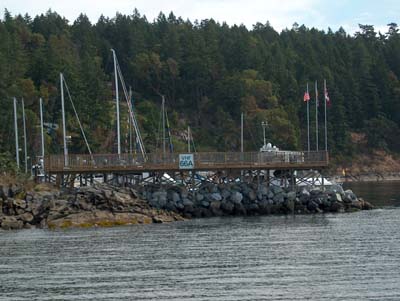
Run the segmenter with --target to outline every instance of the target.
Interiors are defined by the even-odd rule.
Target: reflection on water
[[[202,219],[170,224],[160,224],[126,227],[87,229],[72,229],[61,231],[31,230],[0,232],[0,300],[400,300],[400,207],[387,207],[383,209],[347,214],[341,214]],[[367,199],[384,203],[393,196],[377,197],[364,186],[351,185],[354,191]],[[389,192],[387,187],[379,191]]]
[[[344,189],[352,189],[357,196],[361,197],[377,206],[400,206],[400,181],[389,181],[387,182],[364,182],[344,183],[343,185]]]

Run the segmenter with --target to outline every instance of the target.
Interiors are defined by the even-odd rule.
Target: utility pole
[[[63,131],[63,136],[64,156],[64,166],[67,167],[68,165],[68,150],[67,146],[66,127],[65,113],[64,94],[64,90],[63,75],[64,74],[60,73],[60,80],[61,100],[62,117]]]
[[[15,97],[13,98],[14,106],[14,120],[15,138],[16,158],[16,161],[18,169],[20,168],[19,151],[18,131],[17,108],[17,101]]]
[[[23,119],[23,123],[24,141],[24,153],[25,169],[25,173],[28,173],[28,169],[27,152],[27,140],[26,125],[26,121],[25,112],[24,101],[22,97],[22,107]]]
[[[111,49],[111,50],[113,54],[114,65],[115,83],[115,89],[116,101],[116,105],[117,125],[117,136],[118,152],[119,156],[121,154],[121,150],[120,131],[120,119],[119,100],[119,95],[118,80],[117,65],[117,61],[116,54],[114,49]]]

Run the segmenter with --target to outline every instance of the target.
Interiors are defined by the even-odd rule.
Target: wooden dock
[[[179,153],[171,154],[149,153],[146,159],[138,155],[126,154],[97,154],[93,155],[81,154],[69,154],[66,158],[62,155],[50,155],[45,158],[44,168],[47,174],[89,174],[116,173],[121,174],[151,172],[178,172],[182,170]],[[322,169],[328,166],[329,160],[328,151],[296,152],[272,151],[270,152],[206,152],[189,154],[192,155],[194,166],[189,170],[198,171],[243,170],[295,170]]]

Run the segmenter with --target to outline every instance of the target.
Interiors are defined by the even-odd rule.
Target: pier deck
[[[133,173],[171,171],[183,171],[179,164],[179,153],[162,155],[158,153],[150,153],[145,161],[141,156],[129,154],[97,154],[93,155],[81,154],[69,154],[66,158],[62,155],[50,155],[45,158],[45,171],[49,174],[68,174],[83,173],[87,174],[106,173],[118,173],[122,174]],[[193,153],[194,163],[193,171],[245,170],[278,170],[289,169],[294,170],[319,169],[327,167],[329,162],[328,152],[324,151],[300,152],[294,152],[273,151],[269,152],[215,152]]]

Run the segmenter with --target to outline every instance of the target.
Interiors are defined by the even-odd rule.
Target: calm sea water
[[[400,207],[395,207],[394,197],[390,196],[387,204],[377,195],[374,200],[389,205],[377,210],[346,214],[333,214],[309,216],[275,216],[243,218],[224,218],[202,219],[170,224],[94,229],[73,229],[62,231],[28,230],[0,232],[0,300],[400,300]],[[399,198],[400,189],[395,185],[391,194]],[[352,187],[355,192],[361,193],[361,187]]]

